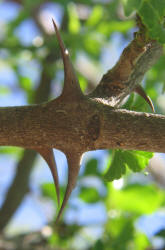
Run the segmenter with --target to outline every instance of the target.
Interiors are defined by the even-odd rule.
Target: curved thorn
[[[60,206],[60,193],[59,184],[58,173],[56,163],[53,152],[53,149],[49,148],[43,148],[41,149],[37,149],[37,150],[47,163],[50,169],[53,179],[56,191],[58,206]]]
[[[60,33],[54,20],[52,19],[53,24],[56,32],[57,39],[59,43],[61,53],[63,61],[64,67],[64,85],[63,94],[67,93],[66,94],[67,97],[72,96],[71,99],[73,96],[77,96],[78,94],[82,96],[81,88],[80,87],[77,76],[76,75],[70,59],[69,57],[69,53],[67,49],[66,49],[62,39]]]
[[[149,105],[151,108],[153,112],[154,114],[155,112],[154,106],[150,97],[146,95],[146,94],[143,88],[139,85],[138,84],[134,90],[134,92],[135,92],[141,96]]]
[[[70,196],[72,191],[74,188],[76,184],[76,182],[79,172],[80,167],[81,155],[75,155],[71,154],[67,155],[68,167],[68,183],[66,189],[65,195],[63,201],[63,202],[59,211],[55,222],[57,223],[58,222],[63,211],[66,206],[68,200]]]

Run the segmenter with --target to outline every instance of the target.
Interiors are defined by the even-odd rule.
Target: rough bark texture
[[[1,118],[0,123],[0,145],[8,145],[34,149],[47,147],[56,148],[64,152],[76,149],[77,152],[85,152],[90,150],[114,148],[133,149],[160,152],[165,152],[165,116],[140,112],[136,112],[112,108],[96,99],[92,99],[84,98],[78,102],[71,102],[64,104],[60,99],[46,104],[22,107],[4,108],[0,109],[0,114]]]

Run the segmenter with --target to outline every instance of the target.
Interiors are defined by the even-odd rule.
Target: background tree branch
[[[24,197],[29,191],[29,180],[32,169],[33,169],[37,154],[35,151],[31,150],[25,150],[22,155],[21,159],[20,160],[17,164],[15,176],[11,185],[7,193],[4,201],[2,206],[0,210],[0,230],[1,232],[4,228],[6,226],[17,209],[22,201]],[[50,55],[48,55],[45,62],[45,66],[42,71],[41,78],[40,82],[37,89],[36,90],[34,99],[34,103],[40,103],[48,100],[49,94],[50,96],[51,82],[52,78],[48,72],[48,68],[54,60],[50,60]]]

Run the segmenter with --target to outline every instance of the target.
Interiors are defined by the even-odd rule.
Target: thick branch
[[[0,121],[0,145],[10,145],[31,148],[39,148],[46,147],[57,148],[65,152],[71,151],[69,150],[76,148],[77,152],[84,152],[89,150],[114,148],[131,149],[159,152],[165,152],[165,116],[134,112],[125,110],[114,109],[94,99],[84,99],[78,102],[62,103],[62,100],[59,98],[52,102],[42,105],[24,107],[2,108],[0,110],[0,117],[3,117]]]

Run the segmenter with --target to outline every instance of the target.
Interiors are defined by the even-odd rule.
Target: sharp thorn
[[[58,206],[60,206],[60,191],[59,184],[58,173],[56,163],[53,152],[53,149],[49,148],[42,148],[44,149],[40,149],[38,150],[37,148],[37,150],[47,163],[50,169],[53,179],[56,191]]]
[[[149,105],[151,108],[153,112],[154,114],[155,112],[155,111],[153,103],[150,97],[146,95],[146,94],[143,88],[139,85],[138,84],[134,90],[134,92],[135,92],[141,96]]]
[[[56,32],[56,34],[59,44],[63,60],[64,62],[66,59],[65,60],[66,56],[68,57],[69,54],[67,49],[66,49],[62,39],[59,31],[55,22],[53,18],[52,19],[52,23],[53,21],[54,28]]]
[[[66,97],[70,97],[73,98],[73,96],[76,97],[81,95],[82,97],[82,94],[78,79],[76,75],[70,59],[68,50],[66,49],[62,39],[60,33],[54,20],[53,18],[52,20],[56,33],[57,39],[59,44],[62,57],[64,66],[64,83],[63,96],[65,93]]]
[[[80,166],[81,156],[77,155],[79,156],[74,155],[76,156],[72,158],[72,155],[67,155],[68,167],[68,183],[66,189],[65,195],[60,209],[57,216],[55,223],[58,223],[59,220],[63,211],[65,208],[68,200],[70,196],[72,191],[74,188],[76,184],[77,179],[79,172]]]

